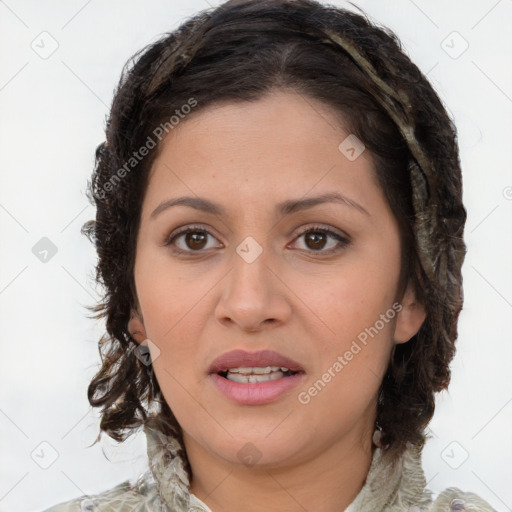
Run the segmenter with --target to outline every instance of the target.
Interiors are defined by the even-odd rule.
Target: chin
[[[274,434],[249,434],[245,429],[245,435],[240,435],[236,432],[229,431],[234,436],[224,435],[222,440],[213,443],[211,437],[206,438],[208,445],[208,450],[214,453],[217,457],[222,458],[230,464],[248,468],[256,467],[262,469],[268,469],[287,464],[297,458],[299,452],[302,448],[302,443],[298,443],[297,439],[301,440],[301,436],[298,432],[294,434],[288,433],[284,436],[274,436]]]

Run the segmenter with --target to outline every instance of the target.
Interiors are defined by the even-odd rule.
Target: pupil
[[[192,249],[201,249],[204,245],[206,238],[204,234],[194,233],[188,233],[186,237],[188,246]]]
[[[320,247],[316,246],[311,247],[317,249],[322,248],[324,244],[321,242],[325,242],[325,234],[318,232],[313,232],[308,235],[307,240],[313,242],[313,244],[318,244],[319,240],[319,239],[323,239],[320,243]]]

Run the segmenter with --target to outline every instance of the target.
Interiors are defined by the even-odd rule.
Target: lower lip
[[[255,383],[242,383],[234,382],[217,374],[209,374],[219,391],[229,399],[237,403],[247,405],[262,405],[273,401],[279,398],[285,393],[299,384],[304,377],[304,373],[298,373],[291,376],[285,377],[271,381]]]

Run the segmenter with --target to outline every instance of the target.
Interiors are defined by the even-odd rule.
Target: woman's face
[[[276,92],[256,102],[226,104],[199,111],[172,129],[151,171],[147,192],[144,198],[134,272],[140,312],[129,323],[139,343],[147,337],[155,372],[164,397],[183,429],[188,454],[204,453],[232,464],[286,465],[299,462],[332,447],[367,446],[373,430],[378,392],[394,344],[405,342],[416,333],[425,317],[409,289],[404,297],[397,297],[400,262],[400,245],[398,225],[375,176],[369,151],[357,145],[322,103],[291,92]],[[256,356],[245,360],[235,354],[214,365],[216,359],[235,349]],[[273,358],[258,351],[273,351],[297,364]],[[280,367],[298,370],[290,377]],[[168,201],[176,201],[175,206],[160,207]],[[178,234],[187,227],[193,232]]]

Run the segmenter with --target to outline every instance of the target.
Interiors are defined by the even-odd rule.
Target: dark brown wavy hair
[[[339,119],[342,126],[361,140],[372,155],[377,177],[401,229],[402,257],[400,291],[411,281],[419,301],[426,307],[427,317],[417,334],[407,343],[396,345],[380,390],[376,418],[383,431],[382,443],[400,455],[408,442],[422,446],[425,440],[425,428],[434,413],[435,393],[448,386],[457,333],[457,321],[463,302],[461,268],[467,250],[462,238],[467,213],[462,203],[461,174],[455,126],[428,80],[403,52],[396,34],[370,21],[366,15],[309,0],[231,0],[216,8],[202,11],[133,56],[123,68],[106,126],[106,140],[97,147],[95,167],[86,194],[97,209],[96,220],[84,224],[82,230],[96,246],[98,257],[95,280],[106,290],[101,303],[91,307],[97,318],[106,318],[106,333],[98,342],[102,365],[87,389],[91,406],[102,408],[99,441],[102,431],[120,442],[146,423],[156,421],[160,428],[182,439],[180,427],[164,399],[151,365],[147,366],[133,354],[137,344],[128,330],[128,322],[137,302],[134,278],[136,243],[148,173],[161,147],[159,133],[170,133],[179,117],[192,116],[215,103],[255,101],[275,90],[288,90],[324,102]],[[138,148],[151,146],[150,139],[158,144],[142,158]]]

